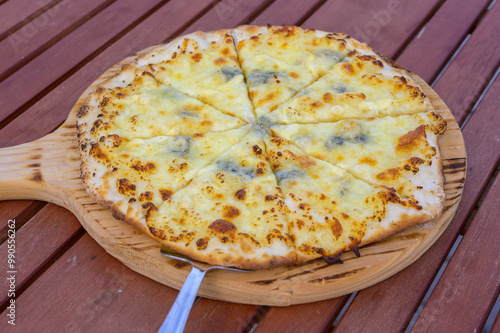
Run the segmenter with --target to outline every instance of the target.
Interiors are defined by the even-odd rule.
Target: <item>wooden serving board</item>
[[[460,201],[466,174],[466,155],[464,141],[458,125],[449,109],[433,90],[419,76],[411,75],[420,84],[448,125],[447,131],[439,139],[439,146],[442,154],[445,180],[446,203],[441,217],[420,226],[413,227],[382,241],[360,249],[361,257],[356,257],[351,251],[342,255],[343,264],[329,265],[321,258],[299,266],[260,270],[245,274],[226,271],[215,271],[207,274],[199,291],[199,296],[232,302],[261,305],[282,306],[318,301],[350,293],[373,285],[393,275],[415,261],[430,247],[443,232],[453,217]],[[27,199],[44,200],[65,207],[75,214],[87,231],[106,251],[132,269],[159,282],[179,290],[190,271],[190,266],[161,256],[159,243],[142,234],[129,225],[112,217],[111,213],[88,196],[80,177],[80,157],[77,145],[76,114],[90,92],[100,83],[118,72],[123,64],[132,62],[138,55],[134,55],[124,60],[107,71],[85,91],[76,103],[65,122],[54,132],[36,141],[0,150],[0,200],[17,199]]]

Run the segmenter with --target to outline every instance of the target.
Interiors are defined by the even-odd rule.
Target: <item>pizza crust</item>
[[[325,253],[320,249],[316,252],[299,251],[289,242],[276,237],[265,246],[261,245],[257,246],[244,237],[239,237],[233,242],[224,242],[218,237],[211,237],[201,250],[195,241],[181,242],[171,241],[162,236],[166,231],[156,229],[147,221],[161,203],[150,199],[138,200],[138,194],[151,192],[151,187],[146,178],[130,184],[119,181],[110,169],[98,156],[105,139],[95,137],[93,129],[101,114],[109,92],[118,89],[134,89],[139,76],[146,73],[150,67],[167,62],[184,46],[185,52],[190,52],[191,43],[186,44],[187,39],[193,40],[198,46],[197,52],[203,53],[212,43],[222,43],[232,36],[235,45],[254,36],[267,33],[276,27],[241,26],[235,29],[210,32],[197,32],[177,38],[169,43],[152,48],[140,55],[129,65],[124,65],[120,72],[102,83],[90,94],[77,116],[78,137],[82,160],[81,167],[82,180],[90,196],[112,212],[113,216],[130,224],[143,233],[174,250],[196,260],[215,265],[231,266],[254,270],[303,263],[322,256],[336,257],[349,250],[375,242],[415,225],[430,221],[440,216],[443,208],[445,197],[443,187],[444,181],[441,158],[437,142],[438,135],[426,132],[428,143],[437,150],[429,165],[419,165],[416,173],[406,176],[409,181],[422,187],[413,192],[417,204],[401,204],[388,201],[384,207],[385,211],[382,220],[368,220],[364,225],[364,234],[360,241],[354,240],[333,251]],[[348,50],[354,51],[342,61],[348,61],[357,55],[369,56],[383,64],[380,72],[387,77],[402,77],[407,85],[420,89],[418,84],[411,78],[408,71],[372,50],[368,45],[359,42],[344,34],[315,31],[315,37],[320,38],[331,35],[344,41]],[[254,126],[255,131],[269,131],[269,124],[257,119],[247,119],[251,124],[261,122],[262,127]],[[435,109],[428,98],[424,96],[425,109],[431,113]],[[253,154],[269,153],[259,147],[254,150]],[[233,191],[236,197],[245,195],[238,191]],[[194,180],[201,172],[196,170],[193,174]],[[248,168],[243,164],[232,168]],[[189,221],[186,221],[186,228],[189,229]],[[170,198],[165,198],[160,202],[166,202]],[[279,176],[277,185],[281,186]],[[292,239],[290,234],[283,235]],[[301,163],[309,163],[303,159]]]

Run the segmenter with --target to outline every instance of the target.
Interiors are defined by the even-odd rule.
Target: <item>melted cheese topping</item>
[[[230,33],[228,32],[217,34],[202,34],[191,38],[179,39],[170,44],[155,51],[155,55],[153,59],[150,54],[138,60],[138,65],[152,72],[160,82],[198,99],[228,114],[248,122],[255,122],[251,104],[247,96],[247,90]]]
[[[337,34],[329,34],[320,36],[313,30],[303,30],[297,27],[271,27],[255,34],[248,34],[238,31],[234,33],[240,60],[257,117],[268,113],[292,97],[303,88],[309,85],[324,74],[345,57],[349,50],[346,45],[345,35]]]
[[[428,101],[423,93],[407,75],[394,69],[388,68],[388,64],[374,56],[366,55],[357,55],[338,64],[328,73],[306,88],[302,90],[294,97],[266,116],[266,121],[282,124],[328,122],[342,119],[365,118],[411,114],[433,110],[432,106]]]
[[[290,27],[250,27],[208,33],[198,32],[151,50],[98,87],[77,114],[83,179],[90,195],[112,210],[115,217],[129,222],[163,244],[179,252],[208,263],[254,269],[294,264],[321,257],[332,263],[343,252],[380,239],[410,225],[430,220],[441,212],[444,195],[437,136],[444,132],[447,124],[432,111],[432,106],[413,80],[402,71],[389,65],[365,45],[345,35]]]
[[[430,112],[411,115],[407,115],[396,117],[387,117],[368,120],[344,120],[332,123],[277,125],[270,127],[273,133],[289,140],[307,154],[330,163],[346,170],[356,177],[373,185],[382,185],[395,189],[398,194],[405,198],[417,201],[428,209],[424,195],[421,200],[416,200],[413,194],[419,185],[411,181],[410,176],[419,172],[422,167],[431,166],[434,157],[437,153],[437,148],[435,144],[435,135],[443,132],[446,125],[440,116]],[[432,176],[429,182],[433,183]]]
[[[170,87],[161,84],[147,72],[136,71],[136,76],[130,86],[104,90],[95,105],[99,113],[91,128],[91,133],[96,139],[111,134],[115,134],[127,139],[138,138],[146,139],[162,135],[192,135],[198,133],[206,133],[210,131],[222,131],[242,127],[246,123],[237,118],[227,115],[216,109],[184,94]]]

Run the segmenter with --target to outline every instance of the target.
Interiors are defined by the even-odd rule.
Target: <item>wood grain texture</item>
[[[116,2],[85,23],[67,37],[58,42],[57,47],[51,48],[41,54],[19,70],[15,74],[10,76],[0,83],[0,100],[4,101],[0,113],[1,122],[35,96],[40,93],[58,79],[76,66],[93,52],[104,44],[110,41],[114,36],[122,31],[132,22],[138,19],[154,7],[161,0],[145,0],[141,1],[125,0]]]
[[[391,58],[395,55],[408,38],[417,30],[424,18],[432,12],[435,6],[439,4],[440,0],[424,0],[420,1],[402,0],[398,1],[390,0],[379,1],[363,0],[358,1],[342,0],[330,0],[324,4],[308,19],[301,26],[305,28],[313,28],[326,31],[337,31],[345,33],[361,41],[365,42],[377,51]]]
[[[122,59],[151,45],[161,43],[164,39],[174,35],[178,29],[191,21],[210,4],[212,0],[195,0],[188,2],[181,0],[172,0],[160,8],[153,14],[123,36],[117,41],[76,72],[2,129],[0,131],[1,138],[0,147],[5,147],[35,140],[55,129],[67,118],[69,112],[84,90],[102,73]],[[52,46],[56,52],[60,44]],[[37,119],[36,125],[32,120]]]
[[[500,229],[498,225],[500,218],[500,176],[497,176],[467,231],[423,310],[413,328],[414,333],[435,331],[440,332],[479,332],[496,300],[500,289]],[[462,304],[468,306],[452,306]],[[500,139],[500,134],[495,138]]]
[[[166,287],[130,270],[117,260],[106,253],[89,235],[85,234],[43,274],[35,280],[28,290],[16,298],[16,329],[20,332],[157,332],[175,299],[177,291]],[[3,319],[0,323],[0,332],[11,332],[13,327]],[[1,315],[6,317],[5,310]]]
[[[0,204],[0,231],[7,227],[8,220],[14,219],[25,209],[30,205],[30,201],[2,201]]]
[[[431,82],[432,79],[439,74],[439,70],[445,64],[447,59],[452,56],[453,51],[457,48],[480,13],[490,1],[486,0],[468,1],[470,0],[448,0],[442,6],[425,26],[405,49],[403,53],[398,57],[397,62],[414,72],[427,82]]]
[[[266,6],[269,0],[255,0],[253,1],[222,1],[217,4],[194,23],[185,30],[184,30],[182,34],[188,34],[199,30],[206,31],[213,31],[223,29],[232,28],[244,23],[247,18],[255,11],[262,7]]]
[[[15,31],[7,38],[0,42],[0,48],[2,51],[2,62],[0,62],[0,78],[5,77],[13,67],[19,67],[19,64],[25,63],[41,52],[39,51],[47,48],[45,44],[50,43],[54,43],[53,39],[57,39],[59,35],[72,26],[80,24],[89,18],[96,9],[98,10],[102,9],[103,5],[109,5],[111,0],[81,0],[77,1],[69,0],[65,0],[58,5],[57,10],[53,10],[50,14],[45,14],[31,23],[31,31],[28,33],[23,29]]]
[[[47,205],[27,222],[21,229],[16,232],[16,246],[19,250],[16,254],[16,289],[19,290],[29,278],[63,246],[69,238],[81,229],[81,225],[74,215],[58,206],[52,205]],[[0,287],[5,290],[9,290],[9,281],[3,278],[0,282]],[[5,260],[0,263],[0,268],[4,272],[9,271],[7,261]],[[0,247],[0,251],[7,253],[8,242],[4,242]],[[0,304],[2,304],[8,299],[7,294],[0,296]]]
[[[44,0],[40,1],[26,0],[18,0],[5,2],[0,8],[0,22],[2,22],[0,30],[0,37],[2,35],[23,23],[29,23],[29,17],[37,13],[44,12],[50,13],[50,10],[54,8],[61,0]],[[30,32],[29,28],[25,31]]]
[[[500,158],[500,140],[491,140],[500,135],[500,119],[497,115],[498,107],[498,97],[500,93],[500,76],[495,84],[491,87],[463,130],[463,134],[467,147],[467,181],[463,190],[461,201],[454,218],[443,234],[427,252],[417,261],[398,274],[370,288],[360,291],[338,325],[336,332],[346,332],[359,331],[366,327],[373,327],[382,332],[403,331],[408,324],[451,248],[483,189],[486,185]],[[451,90],[455,89],[453,82],[449,82],[447,89]],[[463,172],[464,168],[459,167],[456,172]],[[369,312],[371,316],[362,316]],[[460,81],[455,84],[461,85]]]
[[[434,87],[435,90],[447,104],[457,120],[461,124],[467,116],[467,113],[477,101],[481,93],[490,80],[493,74],[500,64],[500,43],[494,41],[500,40],[500,3],[497,2],[485,16],[454,60],[446,70],[441,78]],[[455,89],[448,89],[451,87]]]
[[[252,20],[251,24],[256,25],[265,25],[269,24],[274,25],[298,25],[310,11],[313,10],[324,1],[318,0],[311,0],[307,1],[299,0],[277,0],[270,5],[265,11]],[[340,33],[342,30],[339,30]]]
[[[422,255],[443,232],[453,216],[458,205],[465,176],[464,170],[456,172],[451,166],[460,165],[465,166],[465,149],[460,130],[446,106],[425,82],[415,76],[439,112],[448,123],[448,129],[439,141],[446,180],[445,189],[447,197],[444,211],[441,217],[422,226],[418,226],[380,242],[362,248],[360,259],[350,252],[342,256],[343,265],[328,265],[321,259],[297,266],[263,270],[245,274],[223,271],[216,271],[207,275],[199,292],[201,296],[240,303],[272,305],[290,305],[328,299],[362,289],[381,281],[401,270]],[[79,176],[80,159],[76,141],[75,115],[88,94],[96,85],[117,72],[122,64],[130,62],[135,57],[129,57],[106,72],[85,91],[60,129],[34,142],[0,150],[1,160],[0,167],[6,171],[0,177],[0,198],[10,198],[43,199],[66,207],[75,214],[92,237],[111,254],[133,269],[155,280],[179,289],[187,276],[189,267],[179,267],[175,262],[160,255],[158,243],[136,231],[130,226],[113,218],[110,213],[92,200],[85,191]]]
[[[287,323],[286,328],[287,333],[316,332],[328,332],[332,322],[342,309],[349,297],[344,296],[332,299],[306,304],[294,305],[287,307],[273,307],[270,310],[259,324],[255,332],[259,333],[270,332],[278,332],[282,329],[284,321]]]

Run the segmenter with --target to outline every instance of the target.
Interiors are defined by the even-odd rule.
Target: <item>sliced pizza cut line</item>
[[[254,127],[243,140],[218,158],[210,165],[201,170],[188,186],[177,192],[159,206],[151,206],[143,219],[143,228],[156,239],[170,248],[187,255],[196,260],[200,260],[212,264],[256,269],[295,264],[296,260],[292,239],[288,233],[288,227],[284,210],[285,205],[272,170],[265,154],[262,139],[262,132],[258,127]]]
[[[118,74],[102,84],[90,95],[84,105],[77,114],[77,124],[80,134],[97,141],[109,135],[117,135],[122,138],[128,139],[139,138],[145,139],[165,135],[191,135],[213,131],[222,131],[243,127],[246,123],[237,118],[225,114],[172,88],[159,83],[151,73],[136,69],[130,66],[124,66],[123,70]]]
[[[280,105],[276,110],[265,116],[267,122],[283,124],[329,122],[344,119],[356,119],[403,115],[429,111],[434,111],[434,108],[417,83],[410,77],[406,71],[392,67],[384,60],[372,51],[356,52],[352,56],[348,56],[313,84],[304,89],[289,101]]]
[[[356,178],[346,171],[321,160],[308,156],[285,139],[278,137],[266,138],[267,149],[269,149],[271,164],[285,199],[290,232],[294,240],[299,262],[305,262],[318,257],[325,257],[326,260],[335,261],[341,253],[350,249],[356,252],[358,247],[374,242],[402,230],[410,225],[424,222],[433,218],[430,214],[410,200],[402,199],[395,191],[382,186],[374,186]]]
[[[362,48],[367,48],[346,35],[313,30],[304,30],[298,27],[290,26],[270,26],[266,27],[250,26],[243,26],[232,30],[237,52],[246,80],[253,105],[258,118],[272,111],[324,74],[357,47]]]
[[[258,124],[258,119],[254,103],[250,97],[250,93],[249,84],[246,76],[243,72],[243,70],[242,69],[242,73],[245,86],[246,87],[247,97],[250,102],[252,106],[252,113],[254,117],[255,123]],[[241,58],[237,48],[236,41],[232,30],[231,34],[233,38],[233,46],[236,52],[236,56],[239,64],[240,69],[241,67]]]
[[[433,217],[437,217],[441,212],[444,202],[443,181],[441,159],[437,141],[439,136],[446,130],[446,122],[437,114],[429,112],[419,114],[363,120],[343,120],[331,123],[278,125],[272,126],[270,130],[273,134],[285,138],[309,156],[319,159],[345,170],[355,177],[372,185],[385,186],[396,191],[402,198],[413,201],[431,213]]]
[[[159,81],[203,102],[208,104],[224,113],[238,118],[248,123],[255,123],[252,105],[248,97],[247,87],[244,80],[231,34],[229,30],[220,30],[212,33],[197,32],[177,38],[168,44],[154,48],[151,52],[141,56],[136,60],[136,66],[151,72],[157,77]]]
[[[238,144],[251,129],[253,125],[247,125],[230,131],[189,136],[166,136],[149,139],[117,140],[115,135],[110,136],[99,142],[93,142],[83,147],[82,155],[92,157],[81,165],[82,177],[92,197],[109,207],[113,207],[114,214],[118,216],[127,216],[131,219],[142,219],[152,205],[157,206],[167,200],[175,193],[188,185],[196,175],[198,171],[211,163],[234,145]]]

